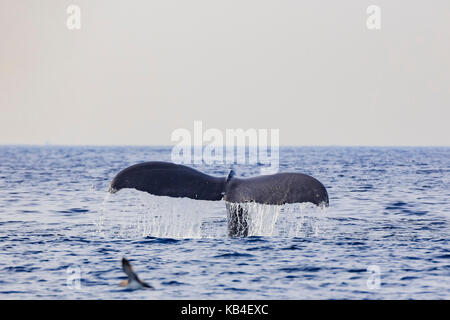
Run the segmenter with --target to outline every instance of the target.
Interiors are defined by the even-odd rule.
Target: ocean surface
[[[450,252],[449,239],[450,201],[450,148],[301,147],[280,149],[280,171],[295,171],[312,175],[325,185],[329,193],[330,207],[322,209],[307,204],[278,207],[255,205],[252,212],[251,236],[244,238],[228,238],[225,203],[153,196],[136,190],[122,190],[115,194],[107,194],[109,182],[121,169],[139,162],[155,160],[170,161],[171,148],[167,147],[44,147],[2,146],[0,150],[0,299],[450,299]],[[121,269],[121,257],[128,257],[141,279],[152,285],[156,290],[127,291],[117,285],[126,278]],[[204,165],[192,166],[211,175],[225,176],[232,167],[240,177],[260,174],[261,165]]]

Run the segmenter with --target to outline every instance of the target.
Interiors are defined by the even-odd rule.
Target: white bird
[[[153,287],[144,282],[140,280],[135,272],[134,272],[132,267],[130,263],[126,258],[122,258],[122,266],[123,270],[127,275],[128,277],[129,278],[120,282],[120,286],[125,287],[128,289],[133,290],[140,289],[144,288],[153,289]]]

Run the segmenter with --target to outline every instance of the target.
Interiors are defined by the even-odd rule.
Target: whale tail
[[[183,197],[199,200],[208,200],[217,201],[223,198],[228,202],[235,203],[254,202],[262,204],[268,204],[281,205],[287,203],[293,203],[310,202],[317,205],[328,205],[328,195],[326,189],[321,182],[310,176],[299,173],[280,173],[242,179],[236,177],[234,171],[231,170],[227,177],[216,177],[208,175],[186,166],[165,162],[156,161],[137,164],[124,169],[115,176],[110,185],[109,192],[114,193],[125,188],[132,188],[158,196]]]
[[[132,188],[158,196],[183,197],[199,200],[208,200],[217,201],[223,199],[227,202],[229,236],[248,236],[248,209],[240,204],[251,202],[272,205],[282,205],[288,203],[298,203],[309,202],[319,206],[328,206],[329,200],[327,190],[322,183],[311,176],[299,173],[280,173],[248,178],[236,178],[234,171],[230,171],[227,177],[214,177],[185,166],[164,162],[147,162],[128,167],[117,174],[112,181],[109,191],[114,193],[124,188]]]

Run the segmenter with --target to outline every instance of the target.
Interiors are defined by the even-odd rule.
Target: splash
[[[246,213],[245,215],[239,215],[235,222],[243,228],[248,227],[248,236],[268,236],[287,237],[310,236],[318,236],[320,231],[320,226],[319,222],[320,214],[324,213],[324,208],[318,207],[310,203],[275,205],[258,204],[254,202],[240,204],[230,203],[226,204],[229,211],[235,212],[239,210]]]
[[[204,201],[185,198],[173,198],[162,196],[156,196],[143,192],[128,189],[124,189],[119,193],[113,195],[107,194],[104,199],[95,225],[97,233],[103,236],[122,239],[150,237],[182,239],[187,238],[216,238],[227,237],[228,233],[227,226],[227,205],[231,209],[238,205],[243,206],[248,214],[244,222],[248,227],[248,236],[273,236],[284,237],[317,236],[320,231],[319,215],[323,210],[311,204],[299,204],[278,206],[253,203],[238,204],[226,203],[222,201]]]
[[[118,193],[105,198],[96,224],[97,232],[105,236],[116,238],[140,238],[144,237],[173,238],[201,238],[223,236],[226,232],[221,233],[222,225],[226,227],[226,212],[222,202],[201,201],[184,198],[173,198],[162,196],[155,196],[147,193],[134,190],[125,189]]]
[[[326,219],[324,217],[328,209],[323,206],[317,206],[311,203],[301,203],[297,204],[287,204],[281,207],[280,216],[277,222],[276,229],[276,236],[283,237],[300,237],[304,238],[317,237],[324,232]]]
[[[95,228],[96,233],[99,235],[104,236],[104,232],[105,214],[105,207],[108,202],[111,195],[108,191],[104,197],[104,198],[99,210],[97,211],[99,212],[97,220],[94,222]]]

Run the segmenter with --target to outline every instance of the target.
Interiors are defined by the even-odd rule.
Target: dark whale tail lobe
[[[125,188],[132,188],[158,196],[181,197],[185,197],[198,200],[208,200],[217,201],[222,199],[225,188],[226,180],[223,178],[214,177],[200,172],[192,168],[171,163],[154,161],[156,162],[147,162],[134,165],[127,168],[118,173],[112,180],[109,191],[113,193]]]

